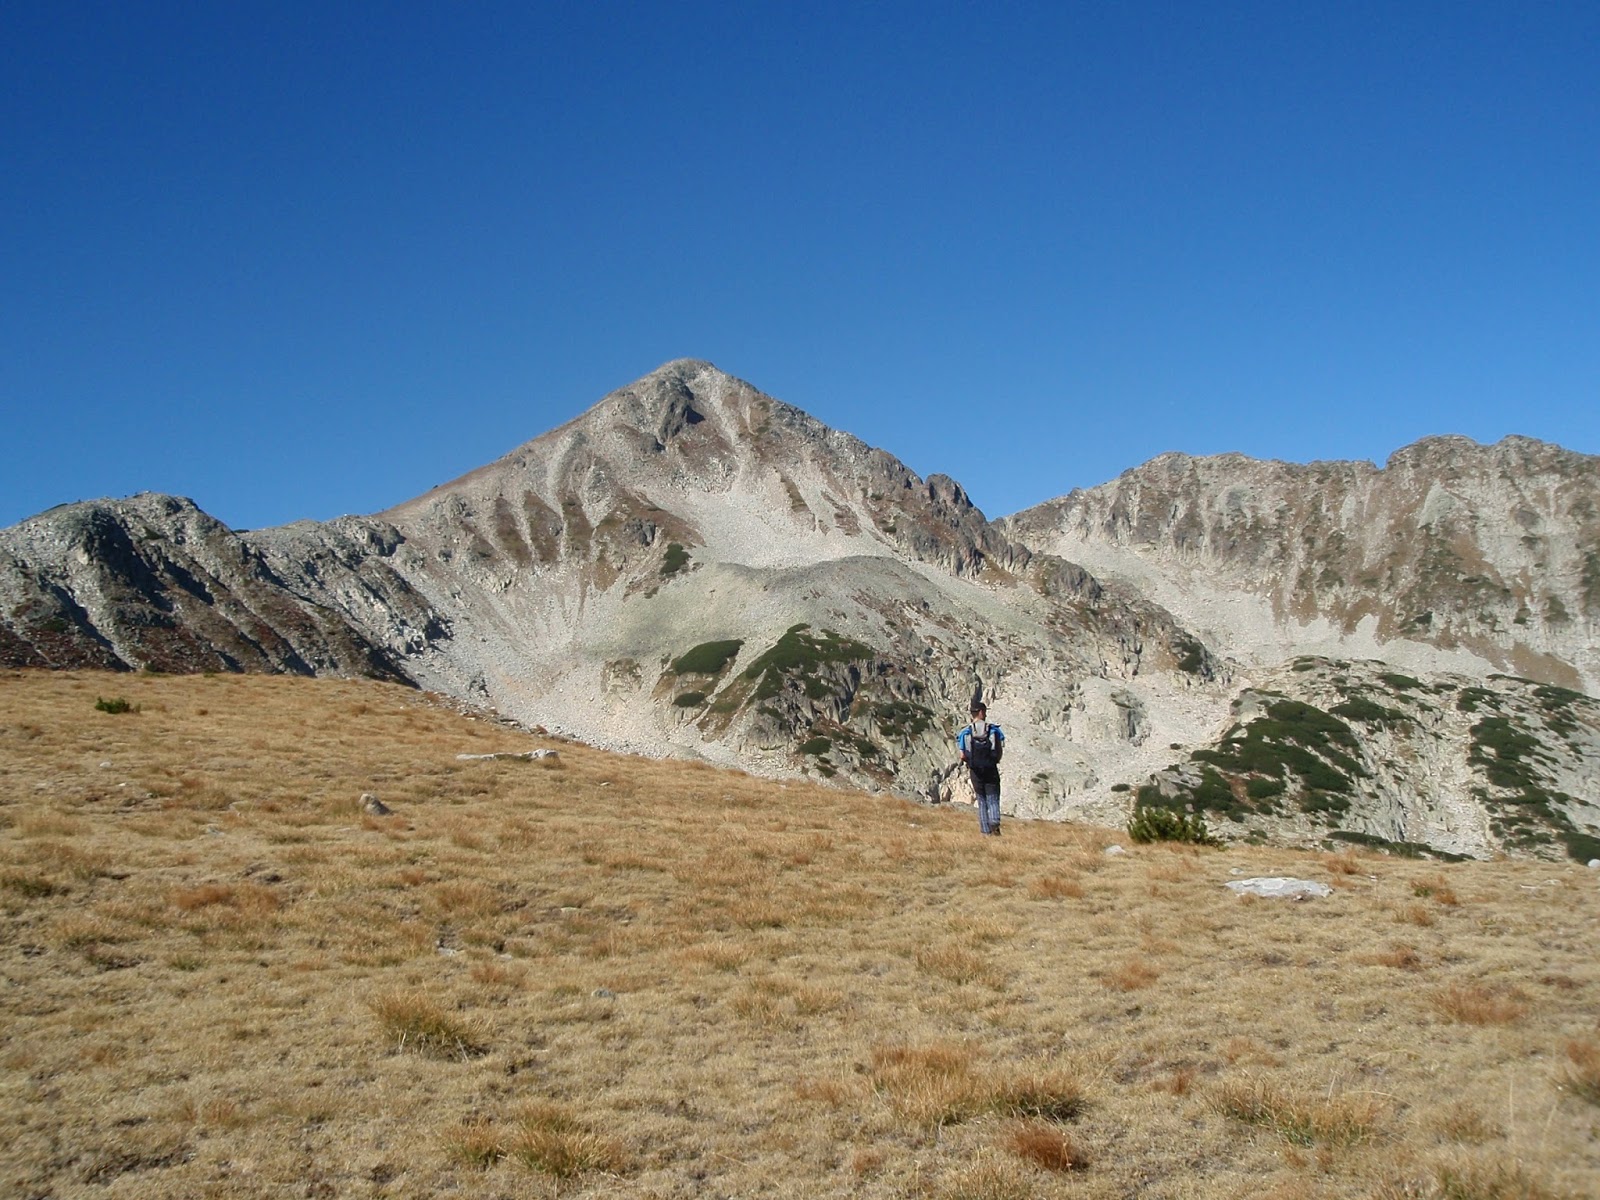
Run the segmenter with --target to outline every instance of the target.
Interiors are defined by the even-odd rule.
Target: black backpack
[[[980,737],[975,730],[970,730],[967,745],[969,767],[974,777],[986,782],[997,783],[999,779],[998,765],[1002,754],[1000,737],[995,726],[989,724],[984,735]]]

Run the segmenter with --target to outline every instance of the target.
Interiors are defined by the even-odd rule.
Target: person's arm
[[[970,729],[970,725],[958,733],[957,740],[958,752],[960,757],[963,762],[970,762],[967,741]]]
[[[993,727],[993,731],[995,736],[995,759],[996,763],[1000,762],[1003,757],[1005,737],[1002,729],[998,725]]]

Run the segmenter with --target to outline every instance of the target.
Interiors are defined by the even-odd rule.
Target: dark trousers
[[[987,782],[973,780],[976,795],[979,821],[982,834],[986,836],[994,836],[1000,834],[1000,786],[998,782]]]

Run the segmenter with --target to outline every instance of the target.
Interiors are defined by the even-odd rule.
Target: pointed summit
[[[610,393],[582,415],[469,474],[382,514],[414,540],[450,543],[466,524],[476,534],[479,557],[496,559],[504,549],[519,560],[602,559],[626,572],[658,552],[657,533],[722,560],[755,566],[847,556],[906,557],[939,565],[960,574],[977,574],[989,561],[1015,568],[1029,555],[999,538],[956,482],[937,475],[924,481],[896,459],[700,359],[677,359]],[[597,548],[596,536],[604,534],[610,548]]]

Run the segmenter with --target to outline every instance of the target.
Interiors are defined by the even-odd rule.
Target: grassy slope
[[[1108,831],[1010,821],[1002,841],[980,841],[972,815],[562,745],[554,761],[460,762],[455,755],[541,744],[386,685],[255,677],[180,678],[7,673],[0,688],[0,1193],[19,1196],[590,1195],[1336,1197],[1519,1197],[1600,1195],[1599,880],[1583,868],[1511,863],[1440,866],[1373,857],[1141,847],[1107,858]],[[1233,872],[1296,874],[1333,883],[1335,896],[1308,904],[1237,899],[1220,886]],[[133,714],[95,712],[96,697],[118,695],[141,707]],[[363,816],[360,792],[376,791],[395,814]]]

